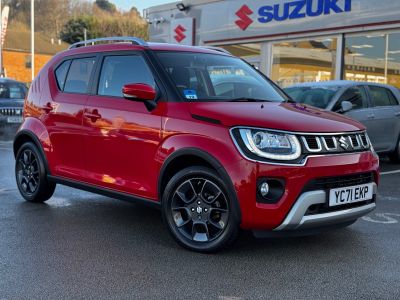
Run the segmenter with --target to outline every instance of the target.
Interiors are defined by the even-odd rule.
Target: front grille
[[[5,116],[21,116],[22,114],[22,108],[0,108],[0,115]]]
[[[370,145],[369,140],[366,133],[352,133],[350,134],[326,135],[305,135],[301,136],[301,140],[303,144],[305,154],[325,154],[344,153],[348,153],[364,151],[369,149]]]
[[[365,173],[353,175],[340,176],[334,177],[327,177],[315,179],[310,181],[304,188],[303,192],[317,190],[327,190],[331,189],[364,184],[374,182],[374,175],[371,171],[371,173]]]

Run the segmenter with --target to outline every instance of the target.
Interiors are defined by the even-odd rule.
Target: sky
[[[175,2],[178,0],[110,0],[110,2],[114,3],[118,7],[123,9],[128,10],[133,6],[137,7],[137,8],[142,15],[143,10],[149,7],[161,4]]]

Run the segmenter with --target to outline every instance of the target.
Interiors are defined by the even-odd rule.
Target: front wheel
[[[397,145],[394,152],[389,155],[390,160],[394,163],[400,163],[400,135],[397,142]]]
[[[189,167],[179,172],[169,181],[164,192],[162,202],[162,210],[163,218],[171,234],[180,245],[191,250],[206,253],[215,252],[230,245],[236,239],[239,228],[239,219],[235,210],[236,206],[232,197],[229,197],[228,188],[215,171],[211,169],[203,167]]]
[[[39,203],[48,200],[53,195],[56,185],[56,184],[48,181],[47,174],[43,158],[34,144],[30,142],[23,144],[19,150],[16,157],[15,173],[17,185],[20,193],[26,201]]]

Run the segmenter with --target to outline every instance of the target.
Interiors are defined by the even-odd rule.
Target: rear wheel
[[[17,154],[16,159],[15,172],[18,189],[25,200],[31,202],[43,202],[49,199],[53,195],[56,185],[56,184],[48,181],[44,161],[36,146],[32,142],[27,142],[21,146]]]
[[[400,163],[400,135],[397,142],[397,145],[395,151],[389,155],[390,160],[394,163]]]
[[[163,218],[171,234],[179,244],[191,250],[208,253],[217,251],[231,244],[236,238],[239,227],[239,221],[235,209],[234,200],[229,197],[228,189],[226,185],[212,169],[201,167],[190,167],[179,172],[169,181],[163,195],[162,204],[162,208]]]

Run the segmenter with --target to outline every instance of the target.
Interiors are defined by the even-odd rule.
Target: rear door
[[[371,139],[376,151],[383,152],[392,151],[398,137],[397,134],[398,116],[395,115],[398,108],[398,104],[396,99],[391,90],[382,86],[369,85],[368,89],[373,109],[374,116],[371,122]]]
[[[82,116],[85,104],[87,99],[96,60],[96,56],[91,56],[83,56],[66,59],[57,66],[54,71],[54,77],[49,80],[52,87],[52,99],[41,99],[43,114],[42,120],[47,128],[52,149],[49,154],[51,158],[52,175],[60,176],[82,181],[84,177],[83,137]]]
[[[127,53],[109,54],[103,56],[101,66],[97,72],[97,87],[92,91],[93,95],[89,96],[85,110],[83,123],[87,134],[85,141],[85,160],[88,178],[87,179],[90,183],[144,197],[156,198],[156,191],[155,187],[157,172],[154,168],[156,156],[161,138],[161,107],[160,103],[152,112],[147,110],[143,102],[123,99],[122,89],[125,84],[144,83],[156,87],[154,76],[145,58],[140,53],[126,52]]]

